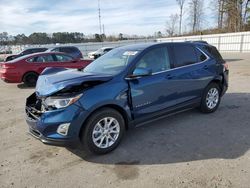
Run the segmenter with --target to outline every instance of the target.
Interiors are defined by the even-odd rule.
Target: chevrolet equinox
[[[94,61],[83,69],[49,68],[45,69],[39,77],[36,86],[36,92],[27,98],[26,105],[26,120],[29,126],[29,132],[34,136],[46,144],[63,146],[81,143],[86,150],[98,154],[102,154],[107,153],[115,149],[120,142],[125,131],[131,127],[144,123],[148,121],[191,108],[199,108],[202,113],[212,113],[218,108],[221,98],[228,88],[228,66],[215,47],[201,41],[199,42],[157,43],[137,44],[116,48]]]

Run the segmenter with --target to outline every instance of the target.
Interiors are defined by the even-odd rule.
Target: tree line
[[[210,7],[204,7],[204,0],[176,0],[179,8],[179,12],[174,14],[170,15],[166,23],[166,36],[189,35],[202,33],[207,34],[227,32],[235,32],[246,31],[250,30],[250,0],[209,0]],[[212,28],[207,29],[203,29],[203,25],[205,25],[207,20],[205,16],[205,11],[208,9],[215,13],[214,19],[215,19],[216,26]],[[185,16],[187,20],[186,25],[189,29],[189,32],[184,33],[182,32],[183,26],[183,19]]]
[[[179,8],[178,12],[169,16],[166,22],[165,30],[164,32],[160,31],[155,32],[154,35],[145,36],[127,35],[121,33],[117,35],[111,35],[107,36],[103,34],[85,35],[79,32],[58,32],[50,34],[41,32],[37,32],[33,33],[28,36],[24,34],[19,34],[15,36],[12,36],[5,32],[0,33],[0,45],[35,44],[76,43],[92,42],[113,41],[146,38],[157,38],[169,36],[177,36],[201,34],[210,34],[228,32],[250,31],[250,0],[207,0],[211,3],[209,7],[205,7],[204,0],[176,0]],[[208,9],[214,13],[214,19],[215,27],[203,29],[206,24],[207,20],[205,12]],[[185,33],[183,28],[185,25]]]
[[[54,44],[58,43],[62,44],[71,43],[79,43],[92,42],[113,41],[124,40],[135,39],[144,38],[144,36],[132,35],[125,35],[121,33],[118,35],[111,35],[107,36],[104,34],[84,35],[83,33],[77,32],[58,32],[50,34],[41,32],[37,32],[33,33],[28,36],[24,34],[19,34],[15,36],[10,36],[7,32],[3,32],[1,33],[0,34],[0,45],[15,45],[36,44]]]

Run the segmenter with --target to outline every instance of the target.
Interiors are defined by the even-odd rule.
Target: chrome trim
[[[194,47],[197,49],[206,56],[206,60],[202,61],[203,62],[199,62],[192,64],[183,66],[174,68],[171,68],[166,70],[153,73],[151,75],[147,75],[149,76],[156,75],[162,73],[168,72],[169,71],[176,70],[187,67],[195,65],[198,65],[203,63],[211,59],[203,50],[198,47]],[[125,80],[130,80],[139,79],[147,76],[139,76],[141,77],[136,77],[132,78],[126,77]]]

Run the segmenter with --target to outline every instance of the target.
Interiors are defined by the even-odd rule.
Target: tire
[[[214,83],[210,83],[205,89],[203,93],[202,99],[201,100],[200,111],[204,113],[212,113],[216,111],[219,106],[221,99],[221,89],[218,84]]]
[[[122,115],[117,111],[111,108],[103,108],[93,113],[88,119],[81,135],[81,141],[84,147],[84,149],[92,153],[97,154],[105,154],[110,152],[116,148],[119,144],[125,131],[125,123]],[[105,129],[105,121],[107,126]],[[110,126],[108,124],[111,122]]]
[[[26,73],[23,79],[23,81],[26,86],[33,87],[35,86],[38,78],[38,74],[31,72],[30,73]]]

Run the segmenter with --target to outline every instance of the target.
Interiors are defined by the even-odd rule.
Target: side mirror
[[[133,74],[128,76],[129,79],[134,78],[147,76],[152,75],[152,70],[147,68],[136,68],[133,72]]]

